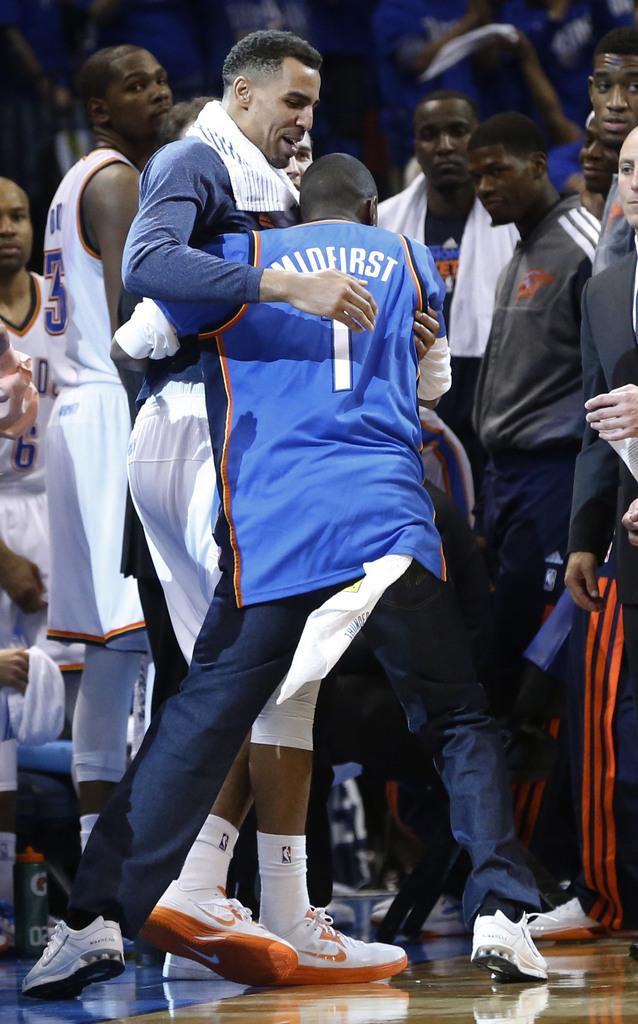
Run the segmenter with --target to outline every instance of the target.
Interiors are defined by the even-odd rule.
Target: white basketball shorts
[[[46,460],[51,544],[51,570],[49,616],[49,637],[62,640],[81,640],[124,650],[146,651],[147,645],[136,581],[120,573],[127,487],[126,456],[130,432],[130,416],[126,394],[119,382],[115,383],[89,383],[63,389],[56,400],[48,427]]]
[[[49,529],[46,494],[29,492],[13,488],[0,490],[0,538],[10,550],[28,559],[38,567],[45,588],[44,601],[48,600],[50,577]],[[84,659],[84,645],[77,643],[68,645],[47,638],[47,609],[27,615],[21,611],[5,591],[0,590],[0,647],[22,646],[29,647],[35,645],[44,650],[56,663],[62,671],[81,670]]]
[[[153,562],[164,591],[169,612],[178,642],[186,660],[190,663],[193,648],[220,576],[218,565],[218,551],[212,535],[213,518],[217,507],[215,472],[206,409],[203,385],[170,381],[158,394],[148,398],[137,417],[129,446],[128,469],[131,494],[145,532]]]

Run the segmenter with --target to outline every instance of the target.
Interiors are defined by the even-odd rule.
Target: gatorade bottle
[[[48,889],[46,868],[43,855],[29,847],[22,853],[17,855],[14,870],[15,925],[15,944],[17,956],[26,958],[39,957],[48,940]]]

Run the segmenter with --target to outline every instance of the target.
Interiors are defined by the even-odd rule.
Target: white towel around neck
[[[228,172],[236,204],[238,209],[257,213],[286,212],[298,203],[298,192],[284,171],[273,167],[258,147],[248,139],[218,101],[211,101],[205,105],[195,122],[186,132],[187,136],[198,138],[212,148],[223,161]]]
[[[497,280],[502,269],[511,259],[520,234],[513,224],[492,227],[490,217],[477,198],[469,214],[461,240],[458,273],[452,298],[447,334],[452,356],[482,357],[486,347],[492,320]],[[379,205],[379,226],[413,238],[423,244],[427,206],[427,191],[425,175],[421,174],[403,191]]]

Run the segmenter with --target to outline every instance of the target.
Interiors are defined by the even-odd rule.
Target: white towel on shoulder
[[[289,211],[298,201],[298,192],[284,171],[273,167],[261,151],[244,134],[218,101],[213,101],[206,104],[186,135],[198,138],[215,150],[224,163],[228,172],[236,204],[238,209],[260,213]]]

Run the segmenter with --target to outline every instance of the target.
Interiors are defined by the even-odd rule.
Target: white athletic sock
[[[283,936],[302,920],[310,905],[307,887],[306,868],[306,837],[268,834],[258,831],[257,836],[259,867],[261,883],[261,904],[260,921],[268,930]]]
[[[80,817],[80,834],[81,850],[83,854],[85,849],[93,828],[98,820],[99,814],[95,813],[82,815]]]
[[[222,887],[225,891],[228,870],[239,832],[232,824],[218,816],[210,814],[207,818],[192,846],[183,865],[178,881],[181,888],[190,892],[200,891],[203,898],[210,897],[210,892]]]
[[[16,837],[15,833],[9,832],[0,832],[0,900],[14,905],[13,868],[15,863],[16,845]]]

